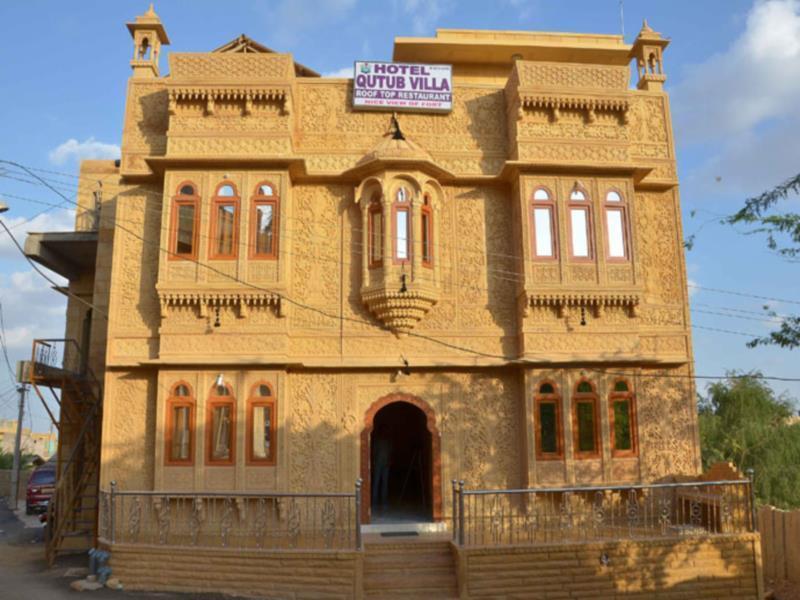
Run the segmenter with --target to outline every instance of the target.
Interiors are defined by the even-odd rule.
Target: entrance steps
[[[410,539],[401,541],[396,538],[384,538],[376,541],[366,541],[364,559],[364,598],[369,599],[378,599],[395,600],[413,598],[417,600],[426,599],[449,599],[458,598],[458,590],[455,559],[450,542],[445,539]]]

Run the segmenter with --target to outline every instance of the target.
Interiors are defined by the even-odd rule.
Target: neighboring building
[[[33,234],[27,242],[30,255],[70,278],[69,290],[95,307],[69,299],[67,337],[81,341],[80,357],[103,381],[99,484],[102,489],[161,492],[153,502],[116,504],[116,524],[129,519],[128,533],[158,524],[162,544],[171,534],[163,528],[182,510],[194,511],[192,535],[196,536],[208,504],[170,505],[173,493],[350,492],[359,476],[364,482],[361,521],[430,520],[448,526],[453,515],[451,480],[463,480],[467,488],[534,488],[667,482],[700,474],[689,313],[674,143],[661,54],[668,42],[645,25],[632,46],[617,36],[439,29],[435,38],[396,38],[393,60],[405,63],[445,63],[453,66],[453,111],[441,114],[356,111],[351,106],[352,81],[325,77],[243,36],[211,52],[169,54],[169,76],[159,71],[159,55],[168,35],[152,9],[128,26],[134,38],[120,161],[83,161],[75,234]],[[233,523],[246,522],[249,504],[240,498],[221,516],[223,546]],[[388,456],[388,498],[371,498],[372,479]],[[278,499],[272,507],[292,524],[298,517]],[[638,83],[630,88],[631,60],[638,66]],[[115,563],[122,571],[126,559],[121,545]]]
[[[55,432],[51,431],[47,433],[38,432],[34,432],[29,428],[23,427],[21,435],[21,450],[23,454],[28,454],[35,455],[47,460],[55,453],[57,444],[57,436]],[[17,425],[17,420],[4,419],[0,421],[0,449],[6,452],[14,452],[15,440]]]

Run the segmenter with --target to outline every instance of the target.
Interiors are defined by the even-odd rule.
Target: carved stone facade
[[[98,264],[111,264],[96,286],[109,296],[104,366],[106,373],[102,485],[115,478],[123,489],[344,491],[371,468],[371,429],[379,409],[401,401],[424,414],[430,454],[426,475],[438,519],[450,514],[450,480],[463,479],[468,487],[514,487],[652,481],[699,471],[687,290],[668,98],[661,88],[660,72],[643,74],[637,90],[629,87],[629,61],[649,60],[636,52],[664,46],[646,31],[647,43],[630,46],[615,36],[568,36],[560,46],[537,34],[514,34],[522,56],[483,65],[460,51],[457,31],[440,39],[452,41],[454,107],[449,114],[406,113],[391,127],[391,114],[352,110],[348,79],[321,79],[287,55],[261,50],[170,55],[170,77],[159,77],[156,57],[133,60],[134,76],[129,82],[120,164],[86,163],[82,175],[103,171],[108,231],[98,250]],[[251,460],[252,406],[261,385],[273,406],[272,461]],[[557,401],[558,449],[543,457],[538,396],[545,381]],[[193,442],[170,459],[175,424],[170,412],[176,398],[190,399]],[[627,387],[632,446],[623,453],[614,447],[616,400],[622,381]],[[579,435],[579,392],[593,395],[594,452],[586,453]],[[230,432],[229,463],[216,461],[215,403],[233,399],[221,431]],[[410,61],[435,62],[423,48],[401,38],[395,51]],[[504,33],[482,38],[487,60],[496,61]],[[137,44],[146,33],[168,43],[151,17],[136,28]],[[546,47],[547,61],[527,59]],[[91,189],[82,189],[81,204],[89,206]]]

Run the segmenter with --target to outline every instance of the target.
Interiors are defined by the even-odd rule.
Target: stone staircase
[[[382,540],[365,543],[364,568],[364,599],[384,599],[388,600],[414,598],[418,600],[427,599],[449,599],[458,598],[458,591],[455,559],[449,541],[431,541],[423,539],[397,541]]]

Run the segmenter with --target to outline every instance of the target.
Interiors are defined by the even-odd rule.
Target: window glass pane
[[[273,187],[267,184],[261,184],[258,189],[258,193],[259,195],[268,196],[273,196],[274,192]]]
[[[554,393],[554,389],[552,385],[553,384],[545,383],[540,386],[539,392],[542,394],[550,394]]]
[[[192,185],[187,184],[182,186],[179,193],[182,195],[186,195],[191,196],[195,195],[195,191]]]
[[[578,201],[582,201],[586,200],[586,196],[585,196],[584,192],[583,192],[579,190],[575,190],[571,192],[570,196],[570,200]]]
[[[178,217],[175,253],[181,255],[192,255],[194,250],[195,205],[191,204],[181,204],[178,208]]]
[[[589,257],[589,251],[587,212],[583,209],[570,209],[571,219],[572,247],[573,256],[578,257]]]
[[[615,450],[632,450],[632,440],[630,416],[629,404],[629,400],[618,400],[614,402],[614,434]]]
[[[374,263],[380,261],[382,256],[382,214],[380,210],[374,210],[370,214],[371,224],[370,255],[370,260]]]
[[[629,391],[629,389],[627,383],[623,381],[619,381],[615,383],[615,387],[614,390],[618,392],[625,392]]]
[[[408,191],[404,188],[399,188],[397,192],[396,197],[397,202],[405,202],[408,200],[409,194],[408,196]]]
[[[558,453],[557,432],[557,426],[556,405],[552,402],[544,402],[539,404],[540,440],[541,446],[540,451],[543,453]]]
[[[591,384],[585,381],[578,384],[577,388],[577,392],[584,393],[591,393],[593,392]]]
[[[271,396],[271,391],[268,385],[264,384],[260,384],[258,390],[258,395],[262,397],[267,397]]]
[[[537,189],[534,193],[534,200],[539,201],[545,201],[549,200],[549,195],[547,191],[543,189]]]
[[[185,406],[177,406],[173,408],[172,420],[173,428],[171,435],[171,440],[172,444],[171,451],[171,460],[189,460],[190,438],[190,408]]]
[[[623,200],[622,199],[619,193],[615,191],[609,191],[607,195],[606,200],[609,202],[620,202]]]
[[[594,423],[595,419],[593,402],[581,402],[577,404],[578,447],[578,452],[593,452],[596,450],[595,443],[595,428]]]
[[[232,255],[234,251],[233,239],[234,231],[235,205],[231,204],[217,204],[217,229],[216,252],[220,255]]]
[[[542,257],[553,257],[553,246],[551,222],[551,212],[549,208],[536,208],[534,211],[536,255]]]
[[[430,245],[430,229],[431,221],[430,214],[426,211],[421,214],[422,224],[422,258],[423,262],[430,262],[431,258]]]
[[[256,229],[255,252],[257,254],[269,255],[273,253],[273,214],[274,206],[271,204],[260,204],[256,206]]]
[[[396,258],[399,260],[408,260],[408,214],[407,210],[398,210],[396,213]]]
[[[173,395],[181,397],[187,397],[191,395],[187,386],[182,384],[180,384],[175,387]]]
[[[219,187],[217,191],[217,196],[222,197],[235,197],[235,191],[232,185],[226,184]]]
[[[271,442],[272,406],[253,406],[253,417],[252,446],[253,458],[260,459],[266,459],[271,457]]]
[[[623,226],[622,212],[619,210],[606,210],[608,237],[609,251],[609,256],[613,258],[625,258],[625,250]]]
[[[231,457],[232,433],[231,419],[232,415],[232,406],[228,404],[213,405],[212,412],[212,460],[229,460]]]

